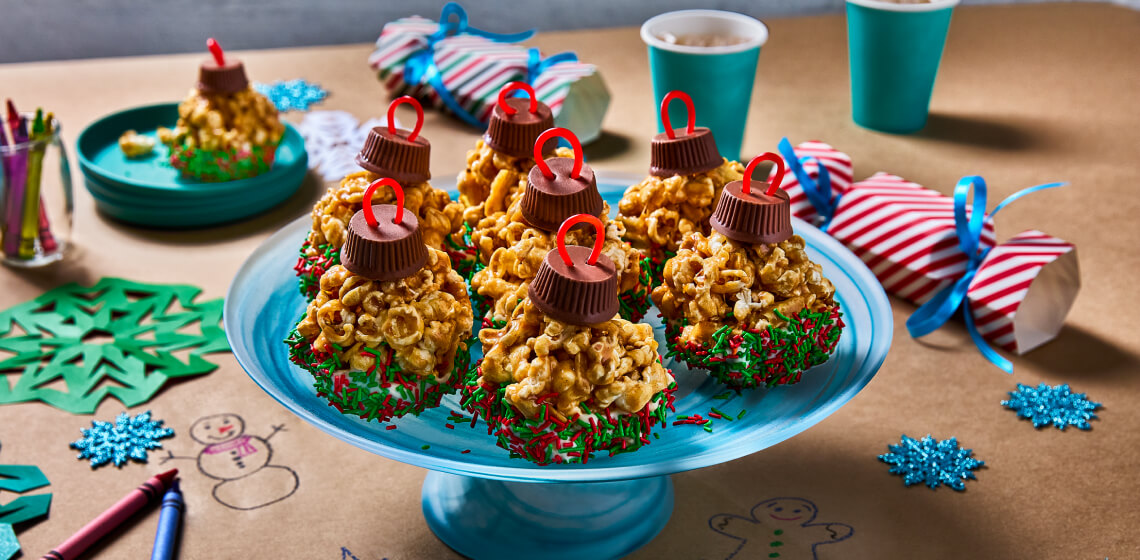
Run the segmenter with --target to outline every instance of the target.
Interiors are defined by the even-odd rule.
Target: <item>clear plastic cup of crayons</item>
[[[72,232],[73,195],[69,162],[60,134],[60,124],[55,118],[38,112],[20,114],[18,120],[11,115],[3,119],[3,134],[0,143],[0,161],[2,168],[0,175],[0,253],[5,264],[17,267],[38,267],[60,260],[65,255]]]

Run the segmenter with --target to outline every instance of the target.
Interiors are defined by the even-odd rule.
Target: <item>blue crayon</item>
[[[163,498],[159,520],[152,553],[151,560],[169,560],[173,558],[178,534],[178,529],[184,506],[183,498],[179,485],[179,481],[176,480],[165,494]]]

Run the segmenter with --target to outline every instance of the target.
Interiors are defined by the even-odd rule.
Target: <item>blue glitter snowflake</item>
[[[1042,382],[1037,388],[1022,384],[1018,384],[1017,392],[1009,392],[1010,399],[1000,402],[1004,407],[1016,411],[1019,417],[1031,420],[1035,428],[1040,428],[1051,424],[1061,430],[1071,425],[1083,430],[1092,429],[1088,421],[1097,417],[1093,411],[1101,407],[1100,403],[1090,401],[1084,393],[1073,393],[1067,383],[1051,387]]]
[[[280,112],[286,112],[292,110],[307,111],[311,105],[323,101],[329,93],[317,84],[307,82],[301,78],[287,81],[277,81],[272,84],[254,83],[255,90],[264,95],[275,105]]]
[[[903,434],[899,445],[888,445],[890,453],[878,456],[879,460],[891,465],[890,473],[903,475],[906,486],[922,483],[935,490],[939,485],[945,485],[962,492],[965,488],[964,479],[977,479],[972,471],[984,465],[983,461],[973,458],[971,449],[961,449],[955,437],[940,441],[935,439],[929,434],[920,440],[913,439]]]
[[[114,423],[93,421],[91,428],[81,430],[84,437],[70,444],[71,448],[80,450],[79,459],[89,459],[92,469],[111,462],[120,469],[130,459],[140,462],[147,462],[147,451],[163,447],[157,440],[174,436],[174,429],[162,427],[163,420],[152,421],[150,410],[133,417],[124,411],[117,416]]]

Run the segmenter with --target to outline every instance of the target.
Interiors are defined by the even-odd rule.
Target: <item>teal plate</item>
[[[100,192],[101,187],[88,177],[86,185],[99,210],[111,218],[134,225],[166,229],[198,228],[218,225],[241,220],[264,212],[281,203],[300,187],[302,183],[297,183],[291,192],[267,197],[251,197],[243,199],[240,203],[226,206],[220,205],[210,205],[197,208],[190,208],[178,203],[167,203],[154,206],[124,205],[118,201],[105,198]]]
[[[125,130],[132,129],[143,135],[155,137],[160,126],[173,126],[178,116],[176,102],[129,109],[103,117],[83,130],[77,142],[79,159],[86,186],[101,211],[112,218],[137,225],[170,228],[204,227],[240,220],[264,211],[287,199],[300,188],[307,172],[308,159],[302,136],[288,123],[271,171],[253,178],[227,182],[207,183],[185,178],[168,163],[168,150],[159,142],[151,156],[134,159],[125,158],[118,146],[118,138]]]
[[[117,190],[115,186],[93,178],[88,177],[85,182],[88,192],[103,206],[117,206],[123,209],[194,215],[203,212],[232,208],[237,209],[248,204],[262,205],[266,202],[278,202],[291,195],[300,184],[283,183],[272,188],[263,188],[250,191],[219,194],[209,198],[182,200],[174,200],[155,198],[146,198]]]
[[[307,166],[307,158],[302,137],[296,129],[287,123],[285,133],[278,147],[273,168],[268,172],[253,178],[217,183],[203,182],[184,177],[167,162],[168,151],[160,142],[151,156],[128,160],[118,147],[118,138],[125,130],[132,129],[142,135],[157,138],[158,127],[173,127],[178,118],[177,103],[164,103],[125,110],[104,117],[91,124],[80,133],[77,143],[80,166],[85,176],[98,179],[106,185],[112,185],[122,192],[148,197],[170,196],[175,198],[210,197],[222,193],[245,191],[278,185],[283,181],[296,180],[296,170]]]

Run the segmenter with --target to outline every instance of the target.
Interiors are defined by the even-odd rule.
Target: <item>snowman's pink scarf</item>
[[[206,454],[217,454],[236,449],[238,453],[239,458],[256,453],[257,449],[249,443],[251,436],[243,436],[231,441],[207,446],[202,452]]]

